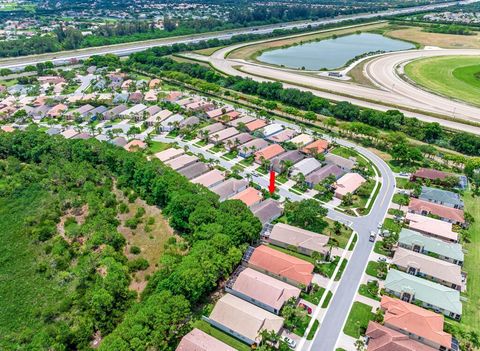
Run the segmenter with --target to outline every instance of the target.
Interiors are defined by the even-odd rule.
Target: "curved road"
[[[348,101],[357,105],[384,111],[397,108],[407,116],[414,117],[429,122],[436,121],[449,128],[480,134],[480,127],[476,127],[462,123],[463,120],[480,123],[480,108],[456,101],[425,91],[406,82],[396,75],[395,67],[404,62],[418,58],[435,56],[454,55],[480,55],[480,50],[473,49],[435,50],[418,50],[390,53],[382,55],[374,59],[366,65],[366,74],[379,88],[363,86],[346,81],[331,79],[318,75],[306,75],[304,72],[268,66],[243,60],[225,58],[227,54],[233,50],[252,43],[243,43],[218,50],[209,57],[193,54],[184,55],[198,60],[210,62],[214,68],[227,74],[251,78],[257,81],[281,81],[285,86],[311,92],[315,95],[336,101]],[[444,116],[449,119],[442,119],[434,117],[430,114]]]

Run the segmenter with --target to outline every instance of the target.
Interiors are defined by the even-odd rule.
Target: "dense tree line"
[[[190,183],[187,179],[165,166],[157,160],[147,161],[142,154],[129,153],[122,149],[94,140],[83,141],[77,140],[69,141],[59,137],[51,137],[35,131],[0,134],[0,159],[14,158],[25,164],[31,164],[41,168],[54,167],[56,171],[44,179],[57,184],[52,176],[67,177],[73,184],[84,179],[77,187],[89,187],[89,177],[96,177],[97,172],[115,179],[118,187],[132,189],[150,204],[160,206],[168,217],[172,226],[183,238],[185,244],[171,242],[159,264],[159,269],[151,278],[140,303],[136,303],[123,317],[123,312],[133,302],[124,288],[130,281],[126,278],[112,277],[113,287],[118,286],[123,293],[115,291],[109,293],[119,305],[112,303],[112,299],[104,292],[105,282],[90,294],[85,292],[85,306],[91,306],[92,311],[86,314],[92,322],[63,328],[50,330],[50,334],[42,335],[42,346],[51,342],[59,350],[65,348],[84,349],[96,331],[106,336],[101,345],[100,350],[145,350],[150,348],[172,350],[189,327],[188,322],[193,310],[217,285],[219,280],[227,278],[239,262],[247,244],[257,239],[261,229],[261,224],[241,201],[227,201],[219,204],[218,196],[201,186]],[[126,265],[120,253],[125,240],[116,231],[117,222],[110,219],[110,225],[104,228],[92,227],[92,251],[105,244],[112,247],[111,256]],[[94,269],[87,269],[89,280],[94,286],[99,278]],[[94,208],[98,216],[110,218],[103,207]],[[102,257],[104,264],[115,267],[115,261]],[[70,164],[71,170],[78,174],[63,171],[64,163]],[[112,196],[111,191],[104,190],[105,196]],[[117,327],[120,315],[124,318]],[[126,300],[116,299],[123,296]],[[91,182],[100,181],[95,178]]]
[[[454,24],[446,25],[436,24],[438,25],[432,25],[426,26],[424,27],[424,31],[434,33],[448,34],[461,35],[472,35],[473,33],[468,27]]]
[[[251,79],[234,76],[226,77],[209,68],[197,64],[178,62],[164,56],[181,50],[180,46],[170,48],[162,47],[153,48],[146,51],[131,55],[125,66],[134,68],[157,75],[162,75],[188,83],[195,82],[191,79],[201,79],[211,85],[204,86],[211,91],[215,91],[215,86],[227,88],[247,94],[259,96],[263,99],[271,101],[277,101],[301,110],[316,112],[328,116],[332,116],[345,121],[354,122],[361,122],[367,125],[389,131],[400,131],[413,138],[425,142],[438,144],[468,155],[476,156],[480,155],[480,138],[472,134],[462,132],[454,133],[447,132],[436,122],[424,122],[417,119],[405,117],[399,110],[390,110],[385,112],[361,108],[348,102],[341,102],[334,104],[327,100],[316,96],[312,93],[292,88],[284,88],[280,82],[258,82]]]

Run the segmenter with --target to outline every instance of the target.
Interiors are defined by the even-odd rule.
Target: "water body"
[[[378,34],[368,33],[360,33],[329,39],[292,46],[285,48],[266,51],[256,58],[257,60],[265,63],[277,65],[282,65],[286,67],[300,69],[304,66],[306,70],[319,70],[323,68],[330,70],[342,67],[350,60],[356,56],[371,52],[382,51],[387,52],[405,50],[415,48],[413,44],[405,41],[393,39]]]

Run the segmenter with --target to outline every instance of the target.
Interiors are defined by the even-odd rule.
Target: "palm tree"
[[[284,173],[288,176],[289,171],[293,165],[293,163],[292,161],[287,159],[288,160],[282,160],[281,162],[282,168],[282,172],[280,173]]]

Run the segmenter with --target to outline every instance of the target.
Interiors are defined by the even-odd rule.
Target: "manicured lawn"
[[[389,256],[389,252],[384,249],[381,241],[376,241],[374,247],[374,252],[378,254],[384,255],[385,256]]]
[[[329,225],[324,234],[325,234],[330,236],[330,240],[333,241],[334,246],[336,246],[342,248],[346,248],[346,246],[353,232],[351,228],[342,225],[339,235],[334,232],[334,221],[328,218],[324,218],[324,219]]]
[[[152,140],[151,145],[148,149],[149,150],[154,154],[159,152],[163,151],[172,147],[172,144],[153,141]]]
[[[367,285],[365,284],[361,284],[358,291],[360,295],[370,298],[375,300],[380,301],[381,299],[378,295],[374,294],[372,294],[369,290]]]
[[[329,278],[331,278],[332,277],[336,267],[338,263],[340,258],[337,255],[332,262],[324,263],[320,265],[317,265],[318,268],[315,270],[318,270],[318,273]]]
[[[446,56],[442,57],[434,57],[414,61],[406,65],[405,70],[406,75],[420,85],[428,89],[441,94],[475,104],[480,105],[480,95],[478,92],[480,88],[480,80],[477,75],[480,71],[479,56]]]
[[[288,181],[288,179],[286,175],[287,174],[277,174],[276,177],[276,182],[282,184],[283,184]]]
[[[225,154],[221,157],[223,157],[227,159],[231,160],[237,157],[238,155],[238,153],[236,152],[229,152]]]
[[[368,325],[368,322],[374,318],[374,314],[371,312],[372,306],[364,304],[357,301],[353,303],[353,304],[349,314],[343,331],[345,334],[355,338],[356,339],[360,337],[361,329],[366,329]]]
[[[385,278],[384,274],[382,277],[381,273],[382,274],[380,270],[379,271],[380,264],[377,262],[373,261],[369,261],[367,265],[366,272],[369,275],[376,278],[384,280]]]
[[[312,340],[319,326],[319,321],[317,320],[315,320],[307,336],[307,340]]]
[[[398,205],[407,206],[409,202],[409,196],[405,194],[401,194],[397,193],[393,195],[392,201],[393,203]]]
[[[327,295],[321,307],[323,308],[327,308],[330,301],[333,296],[332,290],[331,292],[330,289],[327,293]]]
[[[415,187],[415,183],[414,182],[410,182],[410,180],[406,178],[398,178],[397,176],[396,181],[396,187],[400,189],[412,189]]]
[[[478,268],[480,265],[480,197],[473,197],[471,192],[466,192],[463,198],[465,205],[465,210],[475,218],[475,222],[469,227],[470,239],[471,243],[464,243],[463,248],[467,250],[468,252],[465,256],[464,270],[466,271],[468,276],[467,283],[467,293],[468,301],[463,303],[463,311],[461,324],[464,324],[470,326],[472,330],[480,330],[480,276]]]
[[[346,260],[345,258],[341,263],[340,267],[336,275],[334,280],[337,281],[339,281],[348,262],[347,258]]]
[[[297,324],[294,329],[293,332],[295,334],[302,337],[305,333],[309,323],[310,323],[311,317],[312,316],[306,316],[306,317],[302,322],[301,324]]]
[[[301,298],[316,305],[318,305],[325,291],[325,288],[319,286],[314,284],[314,286],[312,289],[308,294],[304,292],[301,293]]]
[[[369,162],[364,158],[356,151],[352,149],[346,147],[340,146],[338,146],[331,150],[331,153],[348,159],[348,158],[352,157],[356,158],[356,160],[359,166],[367,168],[369,173],[373,176],[375,174],[373,168],[372,164]]]
[[[389,230],[392,234],[393,232],[398,233],[401,231],[402,225],[394,220],[390,218],[386,218],[383,224],[383,227],[381,227],[385,230]]]
[[[217,339],[234,348],[240,351],[250,351],[251,347],[237,339],[214,327],[205,321],[201,320],[197,320],[193,325],[195,327],[212,336]]]

